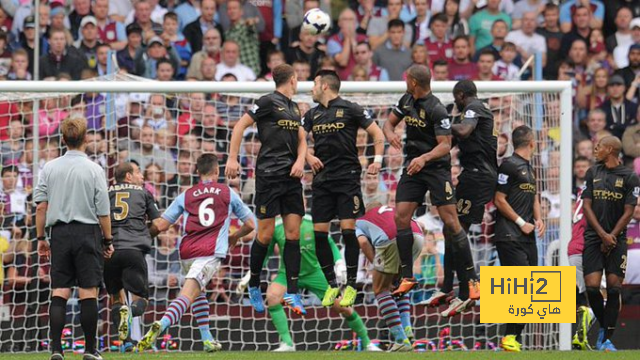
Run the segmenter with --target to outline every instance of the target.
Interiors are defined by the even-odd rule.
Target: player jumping
[[[275,218],[280,214],[284,220],[286,240],[283,252],[287,277],[287,292],[284,297],[287,304],[295,312],[302,315],[306,314],[298,292],[298,282],[300,267],[300,248],[299,243],[301,218],[304,214],[302,187],[300,179],[303,175],[307,147],[304,130],[300,125],[300,112],[297,104],[291,100],[297,89],[297,78],[291,65],[284,64],[276,67],[272,72],[276,87],[276,91],[260,98],[250,110],[235,125],[231,139],[229,155],[225,170],[227,177],[233,179],[239,175],[238,154],[245,129],[257,122],[258,135],[262,144],[258,156],[256,168],[256,183],[255,202],[258,221],[258,237],[252,244],[250,261],[251,279],[249,285],[249,294],[251,303],[257,312],[261,313],[265,311],[260,286],[260,276],[275,226]]]
[[[147,224],[147,220],[152,221],[160,217],[157,207],[151,194],[143,188],[144,178],[137,164],[126,162],[117,166],[115,170],[116,185],[110,186],[109,193],[111,208],[112,233],[114,240],[114,248],[117,250],[111,258],[105,261],[104,276],[104,282],[112,304],[111,309],[113,323],[118,326],[119,338],[121,342],[129,343],[129,334],[131,323],[131,318],[143,315],[148,302],[148,274],[145,255],[151,248],[152,241]],[[129,306],[126,305],[127,296],[123,289],[132,295],[132,300]]]
[[[427,66],[415,65],[407,69],[407,94],[402,97],[394,108],[383,128],[384,133],[390,144],[398,149],[402,148],[401,138],[393,131],[400,121],[406,121],[406,144],[404,150],[406,154],[405,169],[398,184],[396,199],[397,205],[395,219],[397,230],[397,244],[401,261],[402,281],[392,295],[399,296],[406,294],[417,284],[412,272],[413,259],[412,255],[413,235],[411,228],[411,218],[418,206],[424,202],[425,194],[430,191],[432,204],[436,206],[440,217],[444,224],[445,233],[451,234],[446,241],[452,242],[452,247],[466,269],[472,267],[468,270],[470,280],[476,278],[467,234],[460,224],[457,214],[454,192],[451,182],[451,123],[445,108],[437,97],[433,95],[430,88],[431,74]],[[478,281],[469,281],[470,299],[479,299],[480,294]]]
[[[356,218],[365,213],[362,201],[361,182],[362,165],[359,160],[356,140],[358,129],[363,127],[373,139],[375,150],[374,161],[368,166],[367,174],[377,175],[381,167],[384,149],[384,137],[381,130],[366,110],[354,103],[343,99],[339,96],[340,80],[336,72],[329,70],[320,70],[316,75],[312,92],[313,100],[319,105],[306,113],[303,119],[303,126],[306,132],[312,132],[314,141],[314,153],[307,154],[307,161],[314,172],[313,185],[312,213],[316,243],[316,252],[318,260],[329,285],[322,299],[322,305],[327,307],[333,305],[340,292],[336,280],[332,253],[327,239],[331,221],[337,216],[340,220],[340,226],[345,245],[345,256],[347,268],[347,284],[339,304],[344,307],[352,306],[356,297],[356,282],[358,267],[359,249],[355,231]]]
[[[186,279],[179,295],[170,305],[161,320],[153,323],[149,331],[138,344],[138,350],[143,351],[154,345],[158,336],[171,326],[177,323],[190,306],[192,313],[198,324],[205,351],[210,352],[221,350],[221,344],[214,339],[209,330],[209,305],[203,290],[217,272],[227,253],[229,245],[234,245],[240,238],[254,231],[255,224],[250,210],[242,201],[238,195],[225,184],[216,183],[219,173],[217,157],[212,154],[202,154],[197,161],[196,168],[201,181],[178,196],[161,217],[155,220],[151,228],[151,233],[155,234],[166,230],[182,216],[185,234],[180,243],[179,251],[183,269],[186,274]],[[230,217],[232,213],[244,223],[240,229],[229,236],[228,232]]]
[[[373,278],[373,289],[381,314],[388,326],[394,339],[394,343],[388,351],[397,352],[412,351],[413,330],[410,317],[411,313],[409,296],[405,294],[398,299],[394,299],[391,295],[392,284],[396,280],[400,267],[400,260],[396,243],[395,209],[388,206],[382,206],[378,203],[369,205],[366,214],[356,221],[358,241],[360,246],[368,261],[374,265]],[[411,228],[413,239],[412,257],[416,259],[421,252],[424,238],[422,230],[416,221],[411,220]]]

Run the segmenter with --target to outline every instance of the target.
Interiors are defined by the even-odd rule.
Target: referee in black
[[[602,138],[593,150],[597,163],[586,173],[586,188],[582,193],[584,214],[588,220],[584,235],[583,268],[589,303],[600,325],[600,330],[597,342],[597,350],[608,351],[617,351],[611,340],[616,327],[617,320],[621,307],[621,289],[627,266],[627,227],[632,217],[635,205],[640,194],[640,186],[638,178],[632,169],[622,165],[619,157],[622,147],[620,140],[612,135]],[[606,275],[607,300],[605,307],[600,288],[603,269]]]
[[[545,226],[542,220],[540,202],[537,192],[536,179],[531,162],[531,157],[535,149],[534,133],[531,128],[523,125],[513,130],[512,135],[514,154],[510,157],[505,159],[498,169],[497,189],[494,201],[498,211],[495,227],[495,242],[501,266],[538,266],[538,259],[535,233],[536,229],[539,236],[544,236]],[[505,336],[502,340],[500,346],[507,351],[519,352],[521,350],[520,337],[525,324],[515,323],[506,324]]]
[[[103,276],[103,266],[104,258],[110,258],[113,253],[109,199],[107,191],[107,183],[104,170],[89,159],[85,153],[85,137],[87,129],[86,119],[77,118],[64,120],[60,127],[63,140],[68,150],[65,155],[47,163],[42,170],[34,194],[34,200],[37,205],[36,216],[36,226],[39,256],[51,259],[52,300],[49,309],[50,333],[52,354],[49,360],[63,360],[64,356],[61,341],[66,315],[66,304],[74,286],[78,286],[81,312],[81,324],[85,338],[85,352],[82,360],[103,359],[96,348],[96,337],[98,316],[97,295]],[[49,243],[45,234],[45,228],[49,229]]]

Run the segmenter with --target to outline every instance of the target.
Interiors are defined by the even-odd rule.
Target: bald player
[[[640,186],[638,178],[631,169],[622,165],[619,157],[622,145],[618,137],[608,136],[601,139],[594,149],[594,154],[597,162],[586,174],[586,188],[582,194],[587,225],[584,235],[583,268],[589,303],[600,325],[600,330],[596,347],[603,351],[617,351],[610,339],[614,332],[621,307],[621,288],[627,266],[627,253],[626,230],[631,218],[640,193]],[[606,275],[607,301],[605,307],[600,288],[603,269]]]

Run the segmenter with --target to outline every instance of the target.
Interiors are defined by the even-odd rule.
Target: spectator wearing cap
[[[117,52],[116,56],[118,64],[121,69],[125,69],[129,73],[135,73],[135,63],[134,59],[137,52],[142,46],[142,29],[137,23],[133,23],[126,26],[127,40],[127,46],[123,49]]]
[[[157,36],[153,36],[149,41],[146,49],[140,48],[137,51],[134,59],[135,67],[135,74],[150,79],[155,79],[156,75],[157,61],[164,58],[169,60],[173,65],[174,69],[178,69],[180,62],[179,56],[176,51],[171,45],[168,39],[164,40]]]
[[[453,47],[452,42],[447,33],[447,28],[446,15],[441,13],[433,16],[430,21],[430,34],[428,34],[424,41],[426,47],[431,61],[445,60],[446,61],[450,60],[453,56]]]
[[[111,20],[108,16],[109,12],[109,0],[95,0],[92,5],[92,11],[97,22],[98,37],[102,43],[109,44],[112,49],[118,51],[124,49],[127,44],[127,36],[124,25],[120,22]]]
[[[449,63],[448,69],[449,79],[457,81],[462,80],[472,80],[477,78],[477,64],[470,61],[471,56],[470,42],[468,36],[460,36],[453,41],[453,56]]]
[[[561,30],[565,33],[569,33],[572,29],[572,16],[578,8],[583,7],[589,12],[589,28],[602,28],[605,13],[604,4],[598,0],[587,0],[588,6],[584,6],[585,2],[584,0],[567,0],[560,7],[560,16]]]
[[[471,47],[474,49],[480,49],[491,44],[492,40],[491,29],[494,22],[499,19],[503,20],[511,28],[512,19],[508,15],[500,10],[500,6],[501,0],[487,0],[487,6],[482,10],[474,14],[469,20],[469,32]]]
[[[637,105],[625,98],[625,83],[623,78],[618,75],[614,75],[609,79],[608,86],[608,99],[599,107],[606,113],[606,129],[610,131],[615,136],[621,139],[626,128],[637,123]]]
[[[185,37],[189,42],[193,52],[200,51],[203,45],[203,35],[210,29],[216,28],[220,34],[224,34],[223,27],[215,21],[215,18],[217,6],[215,0],[203,0],[201,3],[201,16],[189,24],[185,26],[183,33]]]
[[[29,73],[33,74],[34,65],[35,63],[34,56],[34,52],[36,37],[35,23],[35,19],[33,16],[29,16],[24,19],[24,30],[21,32],[17,42],[12,46],[14,49],[21,48],[27,51],[29,60]],[[40,48],[41,54],[47,53],[49,50],[49,41],[44,35],[40,35]]]
[[[634,19],[630,22],[631,34],[631,42],[628,44],[623,44],[619,45],[614,49],[613,54],[614,60],[617,68],[621,69],[629,65],[629,56],[631,47],[635,44],[640,44],[640,17]]]
[[[203,39],[203,46],[201,50],[193,54],[187,70],[186,78],[190,79],[203,80],[201,69],[202,64],[205,59],[210,58],[214,61],[214,65],[220,62],[221,57],[222,37],[219,31],[215,28],[205,31]]]
[[[431,12],[427,0],[414,0],[414,3],[416,15],[415,18],[408,22],[408,25],[412,28],[412,32],[411,47],[416,43],[423,43],[429,36],[430,32],[429,28],[431,17]]]
[[[81,38],[75,42],[74,46],[85,56],[88,67],[94,69],[97,67],[97,61],[96,57],[97,47],[99,43],[97,21],[94,16],[89,15],[83,18],[80,26]]]
[[[187,68],[192,56],[192,51],[189,43],[184,36],[178,29],[178,16],[173,12],[167,12],[164,17],[162,38],[168,38],[171,44],[178,54],[180,58],[180,66],[177,70],[177,79],[182,80],[184,79],[187,72]]]
[[[562,39],[560,51],[560,56],[562,59],[566,57],[573,43],[577,39],[581,39],[587,42],[592,29],[590,25],[593,15],[588,7],[578,6],[572,11],[573,25],[568,32],[563,31],[565,34]],[[562,27],[562,19],[561,22],[561,30],[565,30]]]
[[[387,14],[386,16],[374,17],[369,23],[367,30],[367,34],[371,48],[375,51],[380,46],[385,44],[389,39],[388,25],[391,20],[399,19],[402,6],[403,0],[388,0],[386,10]],[[411,25],[403,23],[404,29],[402,43],[403,47],[411,47],[413,36],[413,29]]]
[[[616,13],[615,20],[616,32],[610,35],[606,39],[606,44],[608,52],[613,53],[616,47],[620,45],[629,45],[629,46],[633,44],[631,33],[631,22],[633,19],[633,14],[630,8],[623,6],[618,9]]]
[[[231,74],[235,76],[238,81],[255,81],[256,76],[252,69],[240,62],[240,47],[234,40],[228,40],[224,42],[220,63],[216,65],[216,72],[215,77],[216,81],[220,81],[224,75]]]
[[[142,30],[143,39],[143,43],[147,43],[153,36],[156,36],[162,33],[162,25],[158,23],[153,21],[151,15],[152,7],[151,3],[147,0],[139,0],[134,6],[135,11],[132,16],[132,19],[127,19],[126,24],[130,24],[135,23],[139,25]]]
[[[73,37],[69,30],[69,21],[66,14],[65,9],[61,4],[57,3],[53,3],[51,6],[50,15],[50,29],[55,29],[64,30],[66,35],[68,45],[74,43]]]
[[[14,38],[18,38],[24,29],[24,25],[27,17],[31,16],[34,12],[34,8],[33,1],[23,1],[25,0],[19,2],[19,6],[18,7],[13,15],[13,19],[11,29]]]
[[[640,73],[640,43],[630,46],[628,56],[629,63],[627,67],[617,70],[616,74],[620,75],[624,80],[625,84],[629,87],[631,87],[632,82],[637,79]],[[636,97],[639,95],[636,91]]]
[[[73,0],[73,8],[74,10],[70,12],[68,17],[71,28],[71,33],[75,41],[80,38],[80,32],[81,24],[82,20],[85,16],[92,15],[91,10],[91,0]]]
[[[174,10],[178,17],[178,30],[182,33],[186,25],[196,20],[200,15],[199,1],[195,0],[186,0],[176,7]],[[193,4],[198,3],[198,8]]]
[[[240,48],[240,62],[252,69],[255,74],[261,74],[260,45],[257,27],[258,17],[248,18],[243,18],[243,7],[240,0],[228,0],[226,4],[226,17],[230,22],[230,26],[225,31],[225,39],[236,41]]]
[[[545,38],[547,50],[547,58],[546,65],[543,69],[543,77],[548,80],[557,80],[557,75],[560,57],[559,52],[563,35],[559,26],[559,9],[557,5],[552,3],[545,4],[545,7],[543,12],[544,24],[535,31]]]
[[[62,73],[66,73],[70,75],[72,80],[79,80],[82,70],[87,67],[87,63],[86,59],[81,57],[78,52],[67,46],[65,32],[58,30],[51,30],[49,36],[50,47],[49,52],[40,57],[40,69],[42,78],[51,77],[55,77]]]
[[[547,51],[546,42],[543,36],[540,35],[535,32],[537,23],[537,12],[527,12],[522,15],[521,29],[512,31],[506,36],[505,41],[514,43],[520,56],[524,59],[527,59],[531,56],[540,53],[542,57],[542,65],[546,65]]]
[[[364,69],[365,69],[368,81],[389,81],[389,75],[386,69],[382,67],[378,66],[372,61],[373,53],[371,50],[370,44],[366,42],[362,42],[357,45],[355,50],[355,54],[356,64]]]
[[[302,30],[299,35],[299,41],[298,41],[285,50],[285,55],[287,63],[292,64],[297,61],[304,61],[310,64],[310,71],[313,75],[318,71],[321,59],[326,56],[325,52],[320,48],[320,44],[318,41],[318,36],[312,34],[305,30]]]
[[[357,26],[355,12],[349,8],[345,8],[340,14],[338,21],[339,32],[329,37],[327,41],[327,55],[336,62],[336,71],[342,80],[347,80],[350,74],[352,69],[355,65],[355,58],[354,53],[357,43],[368,40],[366,36],[356,32]],[[404,22],[402,26],[404,29]]]
[[[387,70],[390,81],[402,81],[404,71],[413,63],[411,55],[411,49],[404,46],[405,36],[405,24],[399,19],[393,19],[388,22],[387,39],[385,43],[377,48],[374,53],[373,62],[377,65]]]

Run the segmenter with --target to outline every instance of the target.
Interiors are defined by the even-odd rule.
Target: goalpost
[[[0,128],[0,136],[8,137],[9,151],[1,153],[5,167],[14,165],[18,170],[17,191],[27,196],[36,182],[41,165],[65,151],[55,127],[65,116],[92,115],[92,128],[89,149],[94,160],[104,166],[111,181],[117,162],[133,159],[144,164],[147,185],[163,209],[177,193],[190,186],[188,173],[193,171],[195,154],[215,151],[225,161],[232,124],[259,96],[275,90],[272,82],[156,82],[128,75],[112,75],[90,81],[72,82],[1,82],[0,118],[10,119],[6,129]],[[480,97],[486,99],[493,111],[499,133],[507,136],[516,125],[527,124],[536,130],[538,148],[533,163],[537,173],[539,189],[545,196],[548,235],[538,240],[540,264],[568,266],[567,245],[571,237],[573,133],[571,82],[523,82],[476,82]],[[5,257],[5,267],[32,280],[6,281],[0,297],[0,351],[45,351],[48,332],[47,308],[48,300],[47,264],[39,264],[35,253],[34,224],[16,222],[23,236],[7,232],[5,223],[0,234],[0,246],[4,238],[12,250]],[[238,247],[209,289],[209,296],[221,291],[225,296],[210,299],[212,331],[225,350],[267,350],[277,347],[277,335],[267,316],[254,313],[245,296],[235,294],[235,288],[244,272],[248,271],[248,245]],[[479,324],[478,308],[461,317],[441,318],[435,310],[417,304],[412,309],[415,333],[421,349],[474,348],[486,349],[497,343],[501,334],[497,324]],[[289,315],[291,332],[299,350],[325,350],[346,344],[354,338],[342,318],[321,308],[312,295],[304,298],[311,310],[306,318]],[[151,291],[151,304],[134,337],[162,314],[180,283],[172,248],[180,230],[157,241],[164,248],[149,255]],[[407,89],[404,82],[342,82],[341,96],[358,103],[370,111],[381,126],[389,111]],[[531,324],[522,336],[525,349],[571,350],[571,324]],[[484,222],[470,231],[475,260],[480,265],[494,264],[496,256],[492,241],[491,208]],[[387,341],[386,327],[378,316],[367,275],[363,269],[364,296],[356,309],[364,319],[372,339]],[[196,330],[187,317],[158,343],[158,349],[201,350]],[[244,176],[241,182],[232,184],[250,205],[252,201],[251,164],[255,163],[257,142],[249,131],[243,138]],[[68,305],[67,330],[64,338],[69,347],[81,350],[78,306],[71,300]],[[117,338],[114,327],[109,328],[110,317],[105,295],[100,297],[100,333],[102,350],[109,348]],[[426,297],[432,285],[436,255],[428,255],[421,268],[424,289],[412,296],[413,305]],[[390,201],[394,199],[393,179],[380,176],[377,185],[363,184]],[[454,82],[432,82],[432,91],[446,104],[451,104]],[[296,99],[303,109],[313,105],[310,96],[312,82],[299,82]],[[372,145],[366,138],[360,140],[362,163],[372,160]],[[310,195],[311,174],[303,179],[306,198]],[[141,100],[143,114],[126,117],[135,108]],[[393,174],[389,159],[385,154],[384,173]],[[436,231],[433,241],[435,248],[444,248]],[[207,119],[205,105],[210,113],[214,107],[219,116]],[[557,255],[545,258],[546,250],[558,248]],[[271,260],[269,276],[277,269],[277,260]],[[512,149],[507,145],[504,156],[511,155]],[[214,97],[203,101],[201,93]],[[16,120],[25,125],[21,133]],[[340,232],[332,232],[337,241]]]

